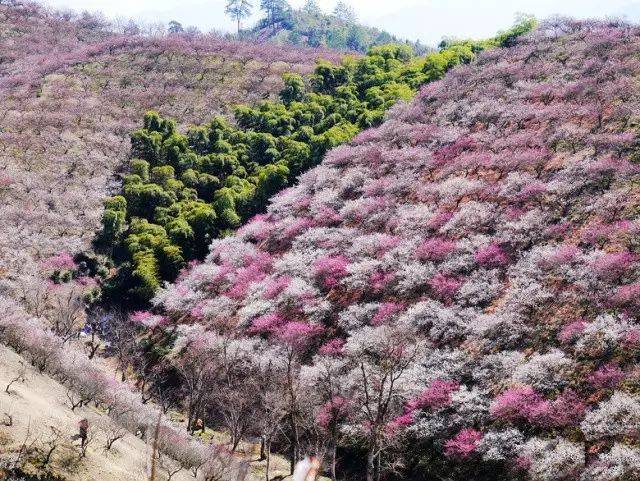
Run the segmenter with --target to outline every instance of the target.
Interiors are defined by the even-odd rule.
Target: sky
[[[478,38],[485,37],[510,26],[518,13],[534,14],[539,19],[558,14],[582,18],[623,17],[635,22],[640,22],[640,0],[417,0],[346,0],[354,8],[361,23],[381,28],[399,37],[423,42],[428,45],[435,45],[445,36]],[[234,23],[224,15],[225,0],[41,0],[46,4],[59,8],[68,8],[79,11],[86,10],[93,12],[99,11],[111,18],[128,18],[148,22],[168,22],[176,19],[185,26],[194,25],[204,31],[217,30],[230,31],[234,30]],[[319,5],[328,13],[332,10],[337,0],[318,0]],[[290,0],[291,6],[298,7],[304,4],[304,0]],[[254,4],[259,4],[259,0],[254,0]]]

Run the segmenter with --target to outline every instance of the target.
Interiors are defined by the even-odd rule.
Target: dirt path
[[[150,450],[141,439],[129,433],[115,442],[108,452],[105,447],[106,432],[114,425],[108,417],[92,406],[77,408],[73,412],[67,404],[66,388],[48,376],[40,374],[27,364],[26,382],[16,382],[11,387],[11,395],[4,392],[6,385],[19,371],[22,358],[9,348],[0,344],[0,459],[15,459],[15,452],[24,441],[30,431],[27,444],[35,442],[34,447],[45,448],[47,441],[54,437],[51,425],[61,432],[60,446],[54,451],[52,466],[69,481],[142,481],[148,479],[147,468]],[[78,432],[78,422],[83,418],[87,418],[93,431],[87,452],[87,456],[79,462],[79,441],[72,441],[71,437]],[[184,470],[173,477],[171,481],[186,481],[195,479]],[[13,418],[13,426],[1,425],[6,412]],[[159,475],[159,481],[168,479],[164,472]]]

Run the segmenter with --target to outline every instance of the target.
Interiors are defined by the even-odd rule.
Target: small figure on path
[[[87,419],[85,418],[84,418],[78,422],[79,432],[78,437],[81,441],[81,447],[85,448],[84,447],[87,441],[88,431],[89,427],[89,423]]]

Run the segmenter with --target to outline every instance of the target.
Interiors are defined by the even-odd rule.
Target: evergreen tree
[[[267,16],[266,20],[268,25],[274,26],[275,29],[275,24],[283,18],[286,12],[290,10],[290,6],[286,0],[261,0],[260,5],[260,9],[265,12]]]
[[[251,15],[251,11],[253,6],[250,0],[228,0],[226,6],[225,13],[235,20],[237,23],[237,33],[240,34],[241,24],[241,20]]]
[[[302,8],[303,12],[309,15],[320,15],[322,12],[316,0],[307,0]]]
[[[169,33],[175,34],[184,32],[184,29],[181,23],[175,20],[171,20],[168,25],[168,29]]]
[[[357,19],[356,13],[352,7],[343,1],[339,1],[334,8],[333,15],[339,19],[349,24],[355,23]]]

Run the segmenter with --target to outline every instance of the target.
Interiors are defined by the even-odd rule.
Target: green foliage
[[[163,280],[174,280],[187,261],[205,258],[212,239],[228,234],[250,217],[265,210],[270,197],[292,184],[298,175],[318,164],[328,150],[349,141],[363,129],[378,125],[383,121],[385,111],[399,100],[409,100],[423,83],[439,79],[454,66],[471,61],[480,50],[506,42],[524,28],[520,25],[494,39],[482,42],[447,41],[439,51],[417,58],[407,45],[372,46],[366,56],[358,59],[346,57],[337,65],[319,61],[313,75],[306,79],[297,74],[286,74],[279,102],[262,102],[254,106],[238,105],[234,111],[236,127],[221,117],[215,117],[208,125],[192,127],[184,134],[177,131],[175,123],[151,111],[145,115],[143,128],[132,133],[132,157],[129,174],[124,177],[122,195],[106,200],[100,241],[107,246],[121,268],[111,283],[112,292],[135,302],[147,302]]]
[[[132,159],[130,163],[130,170],[131,174],[138,175],[143,182],[147,182],[149,179],[149,164],[147,161],[140,159]]]
[[[105,245],[110,246],[120,243],[121,237],[125,230],[127,202],[125,198],[119,195],[105,200],[105,209],[102,216],[102,230],[98,238],[98,242]]]
[[[315,2],[309,2],[300,9],[291,9],[287,3],[281,0],[263,0],[259,3],[265,15],[248,35],[262,39],[266,34],[275,41],[315,47],[326,47],[339,50],[350,50],[365,53],[371,46],[387,44],[400,41],[387,32],[358,23],[354,12],[346,3],[340,2],[331,14],[324,14]],[[423,53],[426,48],[417,42],[413,44],[407,44],[410,49]]]
[[[497,35],[495,39],[496,44],[502,47],[510,47],[514,45],[517,38],[531,31],[536,27],[538,22],[534,16],[528,15],[524,15],[518,18],[514,26],[510,29]]]
[[[280,93],[280,98],[284,104],[289,105],[294,101],[300,102],[304,99],[305,89],[304,79],[298,74],[288,73],[283,75],[284,87]]]

